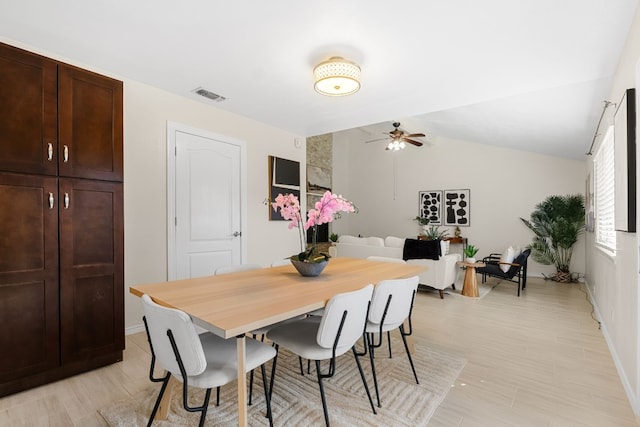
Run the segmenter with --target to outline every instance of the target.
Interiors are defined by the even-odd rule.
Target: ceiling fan
[[[397,122],[393,123],[394,130],[387,133],[389,138],[391,138],[391,140],[384,150],[398,151],[405,148],[407,143],[412,144],[418,147],[422,146],[424,144],[411,138],[425,137],[425,133],[420,133],[406,134],[403,130],[399,129],[401,123]],[[379,141],[388,139],[386,138],[381,138],[364,142],[368,143]]]

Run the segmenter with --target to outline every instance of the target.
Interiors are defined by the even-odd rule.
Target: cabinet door
[[[58,69],[59,75],[58,109],[59,119],[59,176],[74,177],[115,181],[123,181],[123,131],[122,82],[70,66],[61,64]]]
[[[59,344],[58,273],[58,226],[57,179],[53,177],[0,173],[0,262],[0,384],[47,370],[60,364]]]
[[[53,175],[57,175],[57,66],[55,61],[0,43],[0,170]]]
[[[62,364],[95,357],[124,349],[124,335],[123,240],[123,216],[122,183],[60,178],[60,268],[60,294]]]

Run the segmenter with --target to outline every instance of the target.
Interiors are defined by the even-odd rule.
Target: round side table
[[[465,274],[463,286],[461,293],[463,296],[474,297],[478,297],[479,295],[477,284],[476,271],[476,267],[484,267],[487,265],[482,262],[469,263],[465,261],[459,261],[456,263],[466,269]]]

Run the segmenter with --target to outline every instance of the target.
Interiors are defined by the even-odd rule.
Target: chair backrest
[[[372,323],[377,324],[382,323],[383,317],[385,325],[396,327],[403,323],[410,313],[414,293],[417,289],[419,281],[418,275],[413,277],[402,279],[384,280],[378,283],[375,288],[372,297],[368,320]],[[384,313],[390,295],[391,299],[386,315]]]
[[[512,265],[508,271],[507,274],[510,278],[514,277],[522,268],[523,273],[526,274],[527,261],[529,256],[531,252],[531,249],[526,249],[520,253],[513,261],[513,263],[518,265]]]
[[[167,332],[171,331],[173,335],[187,375],[192,376],[202,373],[206,369],[207,364],[202,345],[191,319],[185,312],[175,309],[165,307],[155,303],[148,295],[142,295],[144,313],[151,343],[155,356],[162,367],[178,377],[182,376],[172,347]]]
[[[393,263],[406,264],[406,263],[407,262],[402,259],[398,258],[387,257],[381,256],[369,256],[365,259],[372,261],[376,261]]]
[[[285,258],[285,259],[272,262],[271,265],[271,267],[276,267],[280,266],[291,265],[291,261],[289,258]]]
[[[240,264],[238,265],[231,265],[219,267],[215,270],[214,275],[233,273],[237,272],[253,270],[260,269],[263,267],[258,264]]]
[[[316,338],[319,346],[326,348],[332,348],[336,338],[344,312],[346,311],[347,315],[341,331],[336,352],[336,357],[350,349],[363,334],[369,305],[373,291],[373,285],[370,284],[357,291],[338,294],[332,297],[326,305],[323,316],[320,323]]]

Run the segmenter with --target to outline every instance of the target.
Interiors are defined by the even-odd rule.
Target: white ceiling
[[[312,2],[296,0],[247,1],[195,0],[2,0],[0,38],[165,89],[307,137],[382,122],[391,131],[391,121],[400,120],[407,131],[493,144],[581,159],[588,150],[637,6],[637,0],[409,0],[394,2],[375,0],[329,0]],[[337,54],[360,64],[362,89],[352,96],[341,98],[323,97],[313,90],[312,69],[316,64]],[[219,104],[191,93],[200,86],[228,98]]]

